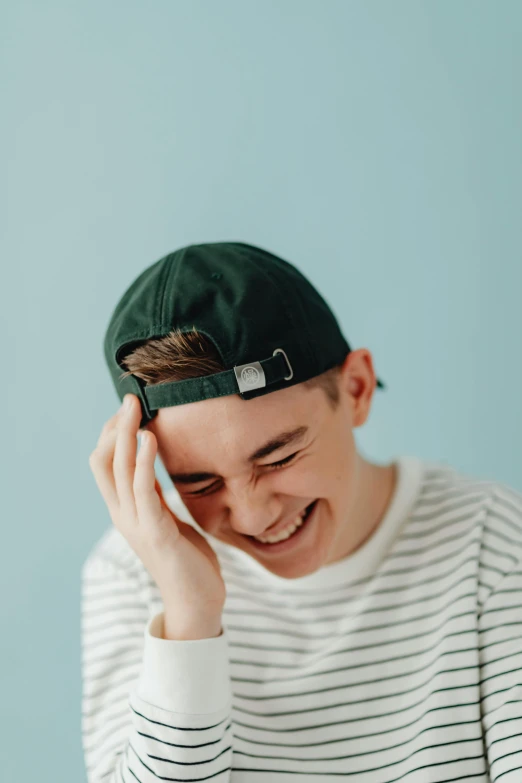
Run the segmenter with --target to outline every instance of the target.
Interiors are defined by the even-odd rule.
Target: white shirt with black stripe
[[[208,537],[220,561],[227,592],[221,637],[180,641],[162,639],[163,605],[157,586],[119,531],[112,525],[91,550],[82,570],[82,730],[88,783],[157,783],[161,781],[212,781],[216,783],[329,783],[341,777],[356,783],[451,783],[522,783],[522,494],[503,483],[474,478],[447,465],[405,456],[397,458],[398,482],[382,523],[370,539],[353,554],[303,577],[287,580],[271,573],[245,552]],[[201,532],[173,488],[164,495],[174,512]]]

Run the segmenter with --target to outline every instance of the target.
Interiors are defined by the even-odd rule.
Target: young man
[[[325,300],[294,266],[262,249],[241,243],[212,243],[182,248],[150,266],[129,287],[115,309],[104,342],[105,355],[119,398],[130,404],[106,422],[89,462],[114,523],[88,555],[83,570],[83,741],[89,782],[142,781],[332,781],[341,776],[363,783],[522,780],[522,494],[504,484],[463,475],[447,465],[401,455],[390,465],[376,465],[358,453],[353,431],[368,420],[377,381],[368,349],[351,350]],[[174,484],[164,496],[153,470],[158,454]],[[136,435],[143,439],[136,456]]]

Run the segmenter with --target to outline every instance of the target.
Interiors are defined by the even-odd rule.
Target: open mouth
[[[274,543],[264,543],[251,536],[246,536],[257,549],[272,553],[282,552],[295,546],[303,539],[306,532],[312,525],[317,515],[316,510],[318,503],[317,499],[307,506],[303,522],[287,539]]]

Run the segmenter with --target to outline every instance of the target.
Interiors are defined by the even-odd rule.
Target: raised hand
[[[141,417],[140,403],[136,395],[126,394],[124,400],[130,407],[121,409],[104,424],[97,444],[88,461],[99,489],[105,501],[113,523],[126,539],[158,586],[165,606],[164,637],[174,639],[200,639],[220,635],[222,611],[227,595],[216,554],[205,538],[193,527],[177,518],[166,504],[154,471],[157,442],[154,433],[147,430],[140,431],[143,440],[136,455],[137,434]]]

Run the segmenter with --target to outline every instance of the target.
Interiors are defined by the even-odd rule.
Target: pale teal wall
[[[362,451],[378,462],[402,453],[444,461],[476,475],[498,479],[522,490],[522,311],[522,101],[522,4],[516,0],[338,0],[103,1],[11,0],[1,9],[2,113],[0,140],[3,149],[1,283],[3,436],[2,441],[2,566],[0,778],[11,783],[66,783],[83,780],[80,723],[79,576],[86,553],[110,523],[87,462],[104,421],[114,413],[117,400],[102,358],[102,338],[110,311],[123,290],[145,266],[182,244],[229,239],[257,243],[295,263],[330,301],[353,347],[368,347],[389,390],[377,393],[369,422],[357,435]]]

